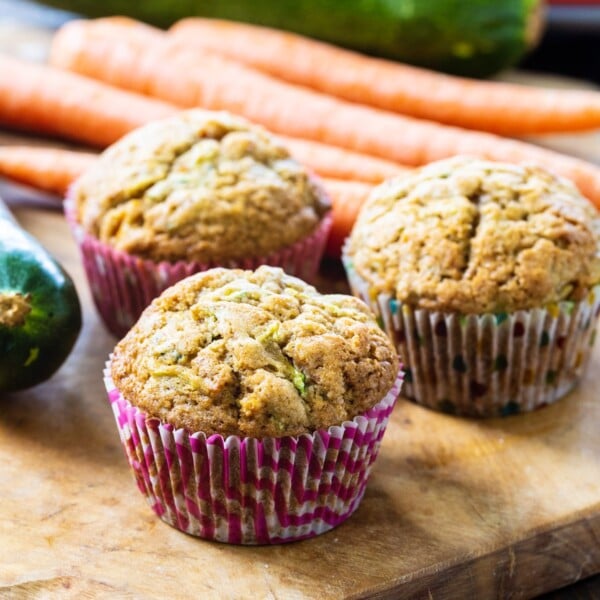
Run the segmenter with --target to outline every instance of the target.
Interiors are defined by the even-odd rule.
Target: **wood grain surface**
[[[338,529],[311,540],[273,547],[239,547],[203,541],[180,533],[156,518],[135,486],[119,442],[101,379],[102,366],[115,341],[103,328],[92,305],[76,249],[60,212],[12,205],[20,222],[49,248],[74,277],[84,308],[84,330],[68,362],[51,380],[33,389],[0,397],[0,597],[133,598],[195,597],[210,598],[526,598],[551,590],[600,571],[600,409],[598,398],[600,346],[596,347],[592,363],[582,384],[563,401],[532,414],[487,421],[465,420],[432,412],[402,400],[395,410],[363,502],[356,513]],[[321,287],[341,286],[335,266],[322,276]]]

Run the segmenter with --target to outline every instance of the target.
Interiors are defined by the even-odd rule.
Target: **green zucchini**
[[[70,277],[36,239],[21,228],[4,203],[0,199],[0,391],[12,391],[31,387],[49,378],[62,364],[71,351],[81,329],[81,308],[76,290]]]
[[[542,20],[542,0],[246,0],[148,0],[141,2],[126,0],[48,0],[50,4],[89,16],[123,14],[164,27],[183,17],[192,15],[230,19],[284,29],[364,52],[442,71],[470,76],[487,76],[516,63],[539,38]]]

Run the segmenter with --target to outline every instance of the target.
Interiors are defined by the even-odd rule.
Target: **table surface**
[[[93,306],[77,251],[61,213],[41,206],[27,206],[13,192],[11,205],[19,221],[54,254],[74,278],[84,311],[84,328],[72,354],[57,374],[41,386],[0,397],[0,494],[3,518],[0,523],[0,598],[66,597],[183,598],[198,594],[208,598],[272,597],[329,599],[365,597],[398,598],[458,598],[527,597],[600,571],[600,412],[595,383],[600,365],[600,344],[595,347],[592,364],[580,387],[559,402],[533,414],[488,420],[461,419],[433,412],[401,399],[394,411],[364,499],[356,513],[337,529],[314,539],[278,547],[249,548],[206,542],[183,534],[157,520],[137,490],[122,451],[101,378],[102,367],[116,340],[104,330]],[[331,272],[322,271],[319,288],[346,285]],[[575,597],[571,588],[564,597]]]
[[[44,206],[26,207],[27,190],[10,188],[14,208],[23,225],[44,241],[75,278],[84,307],[84,330],[71,358],[59,373],[48,382],[29,391],[4,398],[0,408],[0,478],[11,486],[0,485],[6,519],[0,525],[0,597],[101,596],[121,592],[124,597],[161,597],[153,581],[162,576],[168,588],[184,594],[202,589],[211,597],[210,587],[202,588],[202,578],[192,577],[199,587],[186,587],[173,556],[185,567],[202,567],[214,578],[222,577],[232,582],[220,591],[239,598],[244,590],[274,597],[350,597],[355,593],[384,593],[426,545],[432,568],[447,572],[448,548],[464,558],[494,554],[495,545],[500,547],[509,529],[533,529],[557,514],[551,498],[565,505],[564,514],[593,509],[592,531],[598,531],[596,499],[600,448],[593,439],[600,423],[600,412],[592,401],[598,397],[589,375],[581,389],[562,402],[529,418],[518,417],[482,425],[433,414],[404,401],[394,416],[363,505],[348,524],[323,537],[289,547],[249,549],[212,545],[183,536],[154,518],[134,488],[119,445],[98,373],[115,340],[103,329],[94,310],[74,247],[60,215]],[[47,31],[15,24],[13,11],[3,20],[3,9],[15,3],[0,0],[0,45],[39,61]],[[563,136],[541,140],[547,145],[562,148],[600,162],[596,132],[587,136]],[[554,569],[566,569],[564,582],[588,575],[597,558],[595,546],[569,566],[569,560],[552,563]],[[545,596],[549,599],[600,597],[600,580],[600,575]],[[357,571],[337,565],[347,584],[310,588],[311,570],[336,571],[335,552]],[[509,481],[503,494],[485,489],[479,468],[488,469],[491,482],[503,480],[497,464],[508,459],[512,476],[522,477],[519,488]],[[489,520],[508,513],[517,488],[536,501],[531,514],[519,514],[516,522]],[[377,552],[352,549],[354,539],[369,540],[359,532],[368,531]],[[450,516],[465,524],[481,521],[466,534],[447,526]],[[419,431],[441,427],[442,437],[430,443]],[[527,470],[514,466],[532,451],[537,453]],[[556,473],[537,469],[543,458],[555,463]],[[553,498],[536,495],[536,485],[548,486]],[[582,469],[581,477],[565,477],[568,465]],[[145,586],[127,587],[128,579],[147,582]],[[405,470],[401,476],[388,474],[399,464]],[[394,538],[403,555],[392,557]],[[600,368],[600,353],[596,346],[594,369]],[[434,597],[460,597],[444,594],[443,587]],[[453,501],[469,499],[462,509]],[[599,548],[600,544],[593,536],[586,539]],[[473,566],[469,577],[482,574]],[[580,548],[567,551],[579,557]],[[447,502],[446,514],[437,510]],[[245,587],[232,583],[237,576]],[[285,551],[296,559],[286,561]],[[171,554],[167,562],[160,551]],[[457,496],[444,501],[445,493]],[[366,564],[356,565],[356,556]],[[513,597],[523,596],[516,588]]]

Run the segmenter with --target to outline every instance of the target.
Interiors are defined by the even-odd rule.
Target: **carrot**
[[[218,53],[279,78],[349,100],[417,117],[468,128],[515,136],[544,133],[600,128],[600,92],[536,88],[502,82],[482,81],[452,76],[385,60],[373,58],[294,34],[269,28],[221,20],[190,18],[176,23],[171,29],[169,35],[187,47],[201,47]]]
[[[0,146],[0,175],[24,183],[41,190],[51,192],[62,196],[76,178],[92,165],[98,155],[61,149],[37,146],[33,147],[23,146]],[[332,179],[323,179],[323,185],[331,198],[333,207],[332,214],[333,218],[332,231],[326,250],[329,256],[339,257],[342,242],[350,232],[359,209],[373,187],[365,183]]]
[[[10,127],[59,136],[101,148],[115,141],[132,129],[154,119],[164,117],[179,111],[180,107],[112,87],[76,74],[6,58],[0,58],[0,122]],[[402,171],[402,167],[391,162],[344,150],[332,146],[282,136],[282,142],[287,146],[294,157],[320,175],[344,179],[353,179],[378,182]]]
[[[169,41],[166,35],[159,30],[124,18],[114,18],[87,22],[72,22],[63,27],[54,38],[51,54],[53,63],[120,86],[165,99],[182,106],[201,106],[211,109],[226,109],[260,123],[274,132],[324,142],[408,165],[417,165],[459,154],[465,154],[495,160],[519,163],[536,163],[573,180],[583,193],[600,207],[600,168],[584,161],[521,142],[486,133],[470,131],[404,116],[350,103],[281,81],[204,50],[187,51]]]
[[[387,160],[347,150],[334,146],[306,140],[279,135],[280,139],[298,161],[308,166],[321,176],[342,180],[351,180],[372,183],[379,183],[387,179],[409,171],[409,168]]]
[[[76,178],[94,162],[96,154],[35,146],[1,146],[0,151],[0,176],[46,191],[60,195],[64,195],[72,181]]]
[[[173,114],[177,108],[155,99],[141,97],[133,93],[113,88],[103,83],[74,74],[0,55],[0,123],[7,126],[42,133],[57,135],[102,147],[110,144],[132,129],[146,122]]]
[[[332,225],[326,247],[326,255],[338,258],[341,254],[341,249],[345,239],[350,233],[362,206],[373,188],[369,184],[330,179],[325,182],[326,189],[332,200]]]

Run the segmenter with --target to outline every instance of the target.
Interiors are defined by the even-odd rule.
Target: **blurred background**
[[[547,11],[547,21],[546,30],[538,47],[521,61],[521,66],[528,70],[563,74],[588,80],[600,85],[600,1],[564,1],[550,1]]]
[[[518,66],[523,69],[545,73],[560,74],[587,80],[600,86],[600,0],[547,0],[545,8],[545,27],[538,45],[519,62]],[[28,0],[0,0],[0,45],[5,46],[12,43],[11,28],[15,23],[32,28],[57,27],[66,20],[74,17],[72,13]],[[105,6],[107,14],[114,13],[115,9],[110,2],[89,2],[82,0],[72,2],[55,0],[51,3],[66,6],[89,6],[92,13],[100,14]],[[130,2],[133,12],[140,10],[140,2]],[[166,5],[177,6],[181,4],[172,0],[165,0]],[[125,6],[128,4],[123,0],[118,5]],[[19,41],[23,39],[22,29]],[[153,5],[160,4],[153,0]]]

